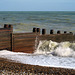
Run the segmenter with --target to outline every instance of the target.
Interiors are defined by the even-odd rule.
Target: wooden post
[[[62,33],[58,30],[57,33],[58,34]]]
[[[50,29],[50,34],[53,34],[54,32],[53,28],[51,31]]]
[[[9,26],[9,27],[13,33],[13,27],[10,23]]]
[[[13,51],[13,33],[11,33],[11,51]]]
[[[14,27],[10,24],[9,23],[9,28],[13,28]]]
[[[11,51],[13,51],[13,27],[10,23],[8,27],[10,29],[10,33],[11,41],[10,39],[11,43]]]
[[[68,33],[72,34],[74,33],[70,32]]]
[[[37,33],[41,34],[40,33],[40,28],[37,28]]]
[[[44,29],[42,29],[42,34],[45,35],[46,34],[46,30]]]
[[[8,24],[4,24],[4,28],[8,28]]]
[[[37,28],[33,28],[33,32],[36,33],[37,32]]]
[[[66,32],[68,31],[64,31],[64,34],[68,33]]]

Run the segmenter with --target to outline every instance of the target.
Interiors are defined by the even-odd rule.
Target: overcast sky
[[[0,0],[0,11],[75,11],[75,0]]]

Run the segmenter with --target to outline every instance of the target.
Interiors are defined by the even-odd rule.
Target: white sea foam
[[[5,50],[1,51],[0,52],[0,57],[5,58],[12,60],[16,62],[19,62],[25,64],[39,65],[42,66],[46,66],[50,67],[48,66],[53,67],[59,67],[68,68],[75,69],[75,58],[71,57],[63,57],[53,56],[41,54],[30,54],[26,53],[14,52],[9,51]]]
[[[0,51],[0,57],[5,58],[12,60],[16,62],[19,62],[25,64],[39,65],[42,66],[59,67],[68,68],[75,69],[75,43],[65,42],[58,43],[56,42],[50,41],[52,40],[48,41],[44,40],[45,41],[40,41],[37,49],[35,52],[36,53],[31,54],[18,52],[13,52],[5,50]]]
[[[40,41],[36,51],[34,52],[37,54],[49,54],[55,56],[64,56],[71,57],[75,57],[75,43],[66,42],[62,42],[60,43],[54,42],[50,40],[51,41],[43,40],[45,41]]]

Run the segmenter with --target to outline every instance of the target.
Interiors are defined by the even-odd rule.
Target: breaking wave
[[[57,56],[70,57],[75,57],[75,43],[71,43],[67,41],[66,42],[62,42],[58,43],[50,40],[49,41],[45,40],[44,41],[40,41],[38,46],[36,50],[35,49],[35,54],[49,54],[53,56]]]

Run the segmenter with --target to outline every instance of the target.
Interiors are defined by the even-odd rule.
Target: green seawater
[[[45,32],[49,33],[52,28],[53,30],[54,28],[55,34],[57,30],[59,30],[63,33],[65,31],[71,32],[75,33],[75,12],[73,11],[0,11],[0,27],[3,27],[4,24],[12,24],[14,28],[14,32],[31,32],[33,28],[34,27],[38,27],[42,29],[44,28],[48,31]]]

